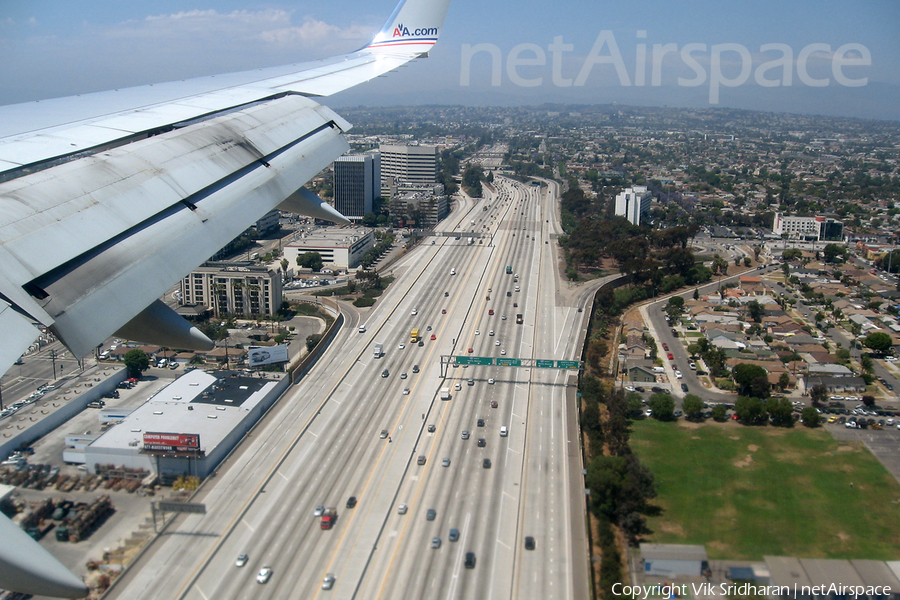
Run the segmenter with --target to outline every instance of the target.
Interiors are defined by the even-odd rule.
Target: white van
[[[366,331],[366,329],[365,325],[361,325],[358,329],[358,333],[365,333]]]
[[[664,367],[663,367],[655,366],[657,367],[653,367],[652,370],[655,373],[664,373],[665,371]]]
[[[507,437],[508,433],[508,430],[507,426],[501,426],[500,431],[500,436],[503,437]]]

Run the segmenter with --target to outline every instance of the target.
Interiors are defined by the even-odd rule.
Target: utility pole
[[[56,378],[56,366],[55,362],[56,358],[56,354],[55,349],[51,349],[50,351],[51,361],[52,361],[53,377],[54,381]]]

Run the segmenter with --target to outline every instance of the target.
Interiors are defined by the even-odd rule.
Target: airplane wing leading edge
[[[0,348],[0,373],[5,372],[39,335],[38,326],[48,327],[79,358],[119,331],[125,337],[176,348],[210,349],[213,343],[157,299],[173,285],[275,207],[342,223],[349,221],[302,186],[350,147],[342,135],[351,125],[313,98],[343,91],[426,55],[438,39],[450,0],[402,0],[369,45],[349,54],[313,62],[0,107],[0,328],[5,334]],[[34,587],[35,568],[26,573],[7,559],[0,541],[0,588],[48,595],[47,587]],[[57,566],[47,564],[45,581],[59,582]],[[63,596],[77,596],[70,585]]]

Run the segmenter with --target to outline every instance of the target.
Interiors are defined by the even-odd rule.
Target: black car
[[[470,569],[475,568],[476,562],[476,557],[474,552],[467,552],[465,558],[465,568]]]
[[[480,418],[477,421],[477,426],[480,427],[484,427],[485,423],[484,419]]]
[[[487,469],[491,468],[491,460],[488,458],[484,458],[483,461],[483,468]]]
[[[535,542],[534,537],[530,536],[526,536],[525,539],[524,543],[526,551],[527,550],[534,550],[535,548]]]
[[[682,391],[686,393],[688,392],[688,386],[684,383],[682,383],[681,386]]]
[[[355,507],[357,503],[357,499],[354,495],[348,498],[346,505],[347,509],[351,509]]]
[[[486,446],[486,442],[485,438],[479,438],[477,444],[478,447],[484,447]]]

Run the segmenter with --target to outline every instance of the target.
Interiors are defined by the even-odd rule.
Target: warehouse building
[[[210,372],[194,369],[161,390],[84,448],[84,459],[89,473],[97,472],[98,465],[143,469],[156,473],[165,484],[182,476],[207,477],[285,390],[289,380],[276,374],[277,379],[239,376],[233,371]]]

